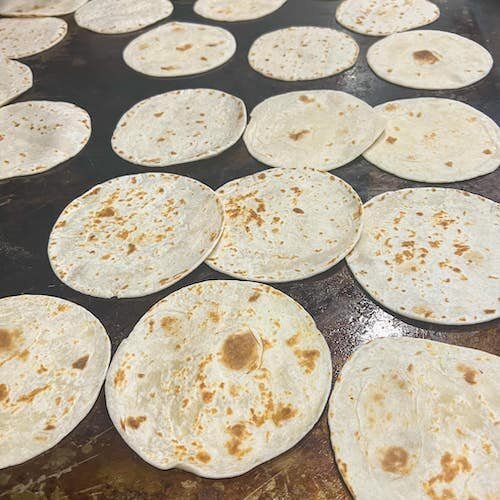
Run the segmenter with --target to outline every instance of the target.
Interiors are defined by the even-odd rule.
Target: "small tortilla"
[[[201,16],[213,20],[230,22],[251,20],[261,18],[270,14],[277,10],[285,4],[286,0],[246,0],[242,1],[226,0],[197,0],[194,5],[194,11]]]
[[[148,98],[135,105],[123,115],[117,125],[112,138],[112,145],[115,152],[126,160],[144,166],[157,167],[196,161],[216,156],[236,143],[241,136],[246,126],[246,109],[243,101],[229,94],[211,89],[189,89],[173,91]]]
[[[0,15],[7,16],[31,17],[36,16],[44,17],[51,16],[59,16],[69,14],[73,12],[86,3],[89,0],[3,0],[0,4]]]
[[[222,65],[232,57],[236,50],[236,40],[229,31],[215,26],[187,23],[173,22],[162,25],[143,34],[131,41],[124,50],[123,57],[126,64],[136,71],[151,76],[166,77],[183,76],[203,73]]]
[[[31,88],[33,84],[33,76],[30,68],[22,63],[5,58],[0,55],[0,106],[3,106],[16,98]]]

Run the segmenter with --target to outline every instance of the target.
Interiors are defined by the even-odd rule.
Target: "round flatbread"
[[[0,107],[8,103],[31,88],[33,84],[33,76],[30,68],[22,63],[8,59],[0,55]]]
[[[251,20],[260,18],[268,15],[277,10],[285,4],[286,0],[246,0],[242,2],[234,2],[234,0],[197,0],[194,6],[194,11],[199,15],[206,18],[219,21],[230,21],[230,22]]]
[[[390,499],[420,500],[424,498],[441,499],[495,499],[500,491],[500,477],[498,473],[498,455],[500,451],[498,380],[500,376],[500,357],[480,351],[421,339],[403,338],[385,338],[374,340],[359,348],[345,364],[337,380],[330,400],[328,417],[332,443],[338,467],[354,498],[359,500]]]
[[[246,126],[246,109],[243,101],[229,94],[211,89],[189,89],[173,91],[146,99],[135,105],[122,116],[113,134],[112,147],[117,154],[126,160],[141,165],[155,167],[186,163],[216,156],[236,143],[241,136]]]
[[[405,31],[430,24],[439,18],[440,12],[438,6],[428,0],[344,0],[336,10],[336,19],[340,24],[357,33],[374,36],[384,36]]]
[[[294,92],[278,95],[267,99],[255,107],[251,113],[250,121],[244,135],[244,141],[251,155],[261,162],[274,167],[310,167],[320,170],[330,170],[341,166],[353,160],[371,146],[384,130],[385,122],[367,103],[347,93],[330,90],[315,90]]]
[[[300,26],[282,29],[265,34],[258,38],[251,46],[248,57],[251,67],[258,72],[268,77],[279,80],[288,81],[313,80],[338,74],[354,65],[358,57],[359,47],[352,37],[344,33],[329,28],[309,26]]]
[[[70,103],[50,101],[28,101],[13,104],[0,108],[0,179],[29,175],[46,171],[73,157],[81,151],[88,141],[91,134],[91,124],[90,117],[86,111]]]
[[[173,6],[170,0],[92,0],[75,12],[75,21],[79,26],[98,33],[109,34],[125,33],[135,31],[155,23],[170,16],[173,11]]]
[[[404,87],[433,90],[462,88],[477,82],[486,76],[491,70],[493,63],[493,59],[491,55],[485,48],[473,41],[455,34],[441,31],[425,30],[393,34],[375,43],[367,51],[367,61],[372,70],[381,78]]]
[[[222,238],[206,262],[210,266],[219,271],[238,278],[268,282],[280,282],[304,279],[320,273],[334,266],[350,252],[360,236],[362,221],[362,202],[351,186],[339,178],[328,173],[310,169],[271,169],[227,183],[217,190],[225,211],[225,226]]]
[[[7,16],[23,16],[28,17],[39,16],[43,17],[50,16],[59,16],[69,14],[73,12],[86,3],[89,0],[3,0],[0,4],[0,15]]]
[[[239,475],[291,448],[311,429],[322,413],[331,387],[331,360],[328,345],[308,313],[297,303],[281,292],[263,284],[234,281],[209,281],[189,286],[173,293],[158,303],[143,316],[127,339],[121,343],[112,362],[105,385],[107,406],[114,425],[130,447],[149,463],[161,469],[179,468],[193,472],[203,477],[220,478]]]
[[[123,57],[126,64],[136,71],[151,76],[165,77],[184,76],[202,73],[218,67],[228,61],[234,54],[236,50],[236,40],[228,30],[214,26],[188,23],[172,22],[160,26],[141,35],[128,44],[123,53]]]
[[[201,264],[213,249],[222,233],[223,217],[222,207],[215,193],[205,185],[193,179],[172,174],[158,173],[148,173],[115,178],[96,186],[69,204],[58,219],[49,238],[48,253],[53,270],[62,281],[73,289],[92,296],[107,298],[116,297],[120,298],[144,296],[163,289],[177,282]]]
[[[479,323],[500,317],[500,276],[499,272],[500,252],[500,206],[491,200],[459,190],[439,188],[416,188],[390,192],[377,196],[365,205],[362,235],[355,248],[347,258],[347,262],[355,277],[365,290],[384,306],[399,314],[415,319],[434,323],[458,325]]]
[[[52,448],[74,429],[90,411],[96,401],[105,377],[110,358],[110,342],[105,330],[99,320],[84,308],[71,302],[54,297],[38,295],[22,295],[0,299],[0,449],[0,469],[24,462]]]
[[[52,47],[58,43],[66,36],[67,30],[67,24],[63,19],[49,17],[46,18],[12,19],[8,18],[0,19],[0,55],[9,58],[17,59],[37,54],[46,50]]]
[[[389,102],[374,108],[387,122],[385,131],[374,145],[362,154],[366,159],[380,168],[405,179],[423,182],[450,182],[466,180],[492,172],[500,165],[500,130],[496,123],[483,113],[466,104],[455,100],[436,98],[415,98]]]

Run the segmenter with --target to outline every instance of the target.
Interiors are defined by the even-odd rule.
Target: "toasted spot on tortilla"
[[[412,469],[409,466],[409,457],[408,453],[405,449],[396,446],[392,446],[387,448],[382,452],[380,460],[380,464],[383,470],[390,473],[406,475]]]
[[[166,316],[162,318],[160,323],[163,330],[168,333],[173,333],[176,331],[177,325],[179,321],[176,317],[170,316]]]
[[[306,373],[311,373],[315,368],[316,364],[316,360],[319,358],[320,354],[319,350],[301,350],[297,349],[293,351],[295,355],[298,359],[301,366],[305,369]]]
[[[309,97],[305,95],[301,95],[299,98],[300,101],[306,103],[311,103],[315,101],[313,98],[309,98]]]
[[[479,372],[473,368],[461,363],[462,364],[457,365],[457,368],[459,372],[463,373],[463,377],[465,381],[469,384],[474,385],[477,383],[476,377],[479,375]]]
[[[240,459],[251,451],[251,448],[246,448],[242,449],[241,447],[244,441],[248,439],[252,435],[247,430],[245,424],[239,423],[228,427],[226,431],[231,436],[230,440],[225,443],[225,446],[229,454],[234,456],[239,459]]]
[[[117,371],[114,378],[114,383],[115,387],[117,387],[121,385],[125,382],[126,378],[126,376],[124,370],[121,368],[117,370]]]
[[[179,51],[185,51],[190,49],[194,46],[192,44],[188,43],[187,44],[181,45],[176,47],[176,50]]]
[[[280,403],[275,411],[272,415],[272,420],[275,425],[279,427],[281,426],[283,422],[292,418],[297,415],[298,411],[289,404],[288,405],[284,405]]]
[[[203,462],[203,463],[207,463],[210,462],[211,458],[211,457],[207,452],[203,451],[199,452],[198,452],[196,456],[197,460]]]
[[[421,51],[417,51],[413,52],[413,59],[418,62],[424,64],[435,64],[439,59],[434,53],[428,50],[419,50]]]
[[[7,399],[9,393],[8,388],[6,384],[0,384],[0,401]]]
[[[109,217],[115,215],[115,211],[112,206],[108,206],[96,212],[96,217]]]
[[[300,140],[308,134],[310,133],[310,131],[305,129],[298,132],[293,133],[289,133],[289,138],[295,141],[299,141]]]
[[[386,139],[386,143],[387,142],[391,144],[394,144],[397,140],[397,138],[390,136],[389,135]]]
[[[228,336],[224,342],[222,349],[221,361],[223,365],[232,370],[242,370],[244,369],[249,371],[257,367],[259,360],[259,345],[255,337],[252,332],[249,330],[243,333],[239,333]]]
[[[126,426],[130,427],[135,430],[139,428],[142,423],[147,420],[147,416],[142,416],[134,417],[130,416],[126,418],[125,424]]]
[[[21,334],[21,330],[17,329],[11,330],[1,328],[0,331],[0,352],[4,351],[8,351],[12,350],[15,346],[16,340],[20,338]]]
[[[41,393],[47,390],[51,386],[47,385],[44,385],[44,386],[36,388],[30,392],[19,397],[17,401],[20,402],[28,403],[32,403],[36,396]]]
[[[89,354],[86,354],[78,359],[74,362],[72,363],[72,367],[75,369],[83,370],[86,366],[89,358]]]
[[[255,291],[249,298],[248,301],[250,302],[254,302],[259,298],[261,294],[260,291],[256,290]]]

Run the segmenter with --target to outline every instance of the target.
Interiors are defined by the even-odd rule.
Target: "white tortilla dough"
[[[46,17],[47,16],[59,16],[69,14],[73,12],[86,3],[89,0],[3,0],[0,4],[0,15],[9,16],[29,17],[36,16]]]
[[[256,19],[266,16],[277,10],[285,4],[286,0],[246,0],[242,1],[226,0],[197,0],[194,5],[194,11],[201,16],[212,20],[233,22],[238,21],[244,21]]]
[[[5,58],[0,55],[0,107],[8,103],[31,88],[33,84],[33,76],[30,68],[27,66],[19,62]]]

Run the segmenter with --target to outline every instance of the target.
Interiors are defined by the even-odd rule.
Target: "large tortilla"
[[[0,55],[0,107],[8,103],[31,88],[33,84],[33,76],[30,68],[22,63],[8,59]]]
[[[115,178],[93,188],[69,204],[58,218],[49,239],[48,252],[52,268],[61,281],[74,289],[86,294],[102,298],[144,296],[165,288],[177,282],[201,264],[214,248],[222,232],[223,216],[221,204],[213,191],[203,184],[193,179],[172,174],[158,173],[146,173]]]
[[[23,295],[0,299],[0,469],[21,463],[34,457],[53,447],[81,422],[94,405],[105,377],[110,358],[110,342],[105,330],[97,318],[80,306],[55,297],[36,295]]]
[[[330,90],[311,90],[294,92],[278,95],[265,100],[253,109],[250,121],[244,135],[244,141],[251,155],[261,162],[274,167],[310,167],[321,170],[330,170],[341,166],[353,160],[371,146],[384,130],[385,122],[367,103],[347,93]]]
[[[304,279],[320,273],[334,266],[350,252],[360,236],[362,223],[362,202],[352,187],[339,178],[328,173],[310,169],[272,169],[226,183],[217,192],[225,209],[225,226],[222,238],[206,262],[215,269],[229,275],[244,279],[272,282],[279,282]]]
[[[73,157],[84,148],[91,135],[91,124],[89,115],[86,111],[70,103],[50,101],[27,101],[13,104],[0,108],[0,179],[36,174],[48,170]]]
[[[242,1],[226,0],[197,0],[194,5],[194,11],[199,15],[206,18],[219,21],[227,21],[231,22],[257,19],[268,15],[277,10],[287,1],[285,0],[246,0]]]
[[[89,0],[3,0],[0,4],[0,15],[9,16],[23,16],[27,17],[38,16],[59,16],[69,14],[73,12],[86,3]]]
[[[215,68],[227,62],[234,54],[236,50],[236,40],[228,30],[214,26],[188,23],[172,22],[157,27],[141,35],[130,42],[125,49],[123,55],[126,64],[136,71],[150,76],[167,77],[192,75],[205,72]]]
[[[92,0],[80,8],[75,14],[75,21],[80,26],[98,33],[109,34],[125,33],[135,31],[155,23],[168,17],[173,11],[173,6],[170,0]]]
[[[270,78],[286,81],[313,80],[338,74],[354,65],[358,57],[359,47],[353,38],[345,33],[328,28],[309,26],[298,26],[274,31],[260,36],[251,46],[248,58],[253,69]]]
[[[374,145],[363,153],[366,159],[380,168],[403,178],[423,182],[452,182],[474,178],[494,171],[500,163],[500,130],[496,123],[483,113],[459,101],[437,98],[415,98],[388,102],[374,108],[387,122],[385,131]]]
[[[374,340],[358,349],[344,366],[337,380],[330,400],[328,416],[332,443],[338,468],[356,500],[391,499],[418,500],[425,499],[497,499],[500,491],[500,481],[498,457],[500,449],[498,381],[500,377],[500,357],[480,351],[421,339],[401,338],[387,338]]]
[[[117,125],[112,138],[112,147],[117,154],[127,160],[140,165],[156,167],[195,161],[215,156],[235,144],[241,136],[246,126],[246,109],[243,101],[229,94],[211,89],[190,89],[173,91],[146,99],[135,105],[123,115]]]
[[[161,469],[180,468],[205,477],[219,478],[239,475],[291,448],[311,429],[322,413],[331,385],[331,361],[329,349],[313,320],[301,306],[281,292],[263,284],[234,281],[209,281],[189,286],[173,293],[158,303],[141,318],[128,338],[121,343],[112,362],[105,385],[107,406],[114,425],[130,447],[149,463]]]
[[[423,321],[444,324],[475,324],[500,317],[500,206],[491,200],[459,190],[439,188],[416,188],[390,192],[377,196],[365,205],[362,235],[355,248],[347,258],[347,262],[355,277],[365,290],[384,306],[404,316]]]
[[[362,34],[374,36],[383,36],[412,29],[430,24],[439,18],[440,12],[438,6],[426,0],[345,0],[336,9],[336,19],[342,25],[351,30]]]
[[[38,18],[16,19],[5,18],[0,20],[0,55],[9,58],[17,59],[37,54],[49,49],[58,43],[66,36],[67,30],[67,24],[63,19],[49,17],[47,18]]]
[[[370,67],[380,78],[405,87],[433,90],[462,88],[477,82],[486,76],[491,70],[493,63],[493,59],[491,55],[485,48],[473,41],[455,34],[441,31],[424,30],[393,34],[375,43],[368,49],[367,60]]]

